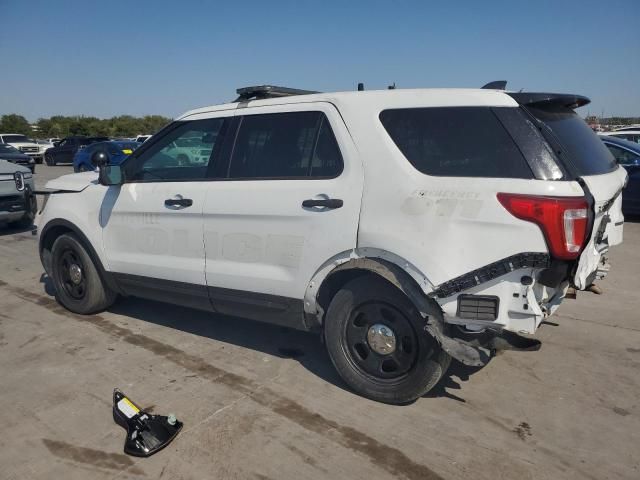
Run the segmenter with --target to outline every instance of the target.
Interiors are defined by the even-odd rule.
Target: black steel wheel
[[[396,379],[406,374],[414,365],[418,357],[418,342],[416,333],[410,321],[405,314],[393,305],[374,300],[357,306],[351,313],[345,325],[346,331],[343,337],[343,347],[354,365],[364,373],[380,380],[389,379]]]
[[[424,320],[410,300],[399,290],[385,280],[375,275],[365,275],[349,282],[333,297],[326,314],[324,324],[324,336],[328,353],[339,374],[354,391],[368,398],[386,403],[403,404],[416,400],[436,385],[449,366],[450,358],[442,349],[436,340],[424,330]],[[442,313],[436,303],[429,303],[427,315],[442,319]]]
[[[66,233],[58,237],[53,244],[51,251],[51,270],[50,275],[56,291],[56,298],[64,307],[73,312],[83,314],[94,313],[108,308],[116,299],[116,293],[112,291],[104,281],[87,249],[73,233]]]
[[[81,260],[75,251],[70,248],[66,248],[57,258],[57,265],[62,281],[61,283],[66,293],[76,300],[82,300],[86,293],[86,281],[83,272],[84,266]]]

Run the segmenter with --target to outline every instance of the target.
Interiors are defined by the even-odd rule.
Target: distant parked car
[[[8,161],[12,163],[24,166],[30,169],[33,174],[35,171],[35,159],[21,152],[11,145],[7,144],[0,144],[0,159]]]
[[[636,129],[615,130],[617,131],[606,132],[606,135],[626,140],[640,144],[640,128],[634,128]]]
[[[140,146],[140,143],[128,141],[106,141],[92,144],[78,151],[75,156],[73,162],[74,172],[93,171],[97,166],[97,154],[104,153],[107,157],[109,164],[120,164],[129,155]]]
[[[37,202],[34,193],[34,181],[31,172],[25,167],[2,160],[0,160],[0,221],[7,222],[11,225],[22,227],[28,227],[33,223],[37,210]]]
[[[640,130],[640,124],[635,124],[626,126],[622,127],[616,128],[612,131],[619,132],[635,130]]]
[[[20,134],[0,134],[0,143],[11,145],[23,153],[28,155],[34,159],[36,163],[42,163],[43,154],[45,149],[41,148],[41,145],[37,144],[35,141],[24,135]]]
[[[72,163],[74,157],[78,150],[96,142],[109,141],[109,137],[97,137],[71,136],[65,138],[59,142],[54,143],[54,147],[46,150],[44,160],[47,165],[52,166],[62,163]]]
[[[143,143],[153,136],[151,135],[138,135],[135,139],[136,142]]]
[[[627,171],[629,176],[627,185],[622,195],[622,209],[624,214],[640,215],[640,144],[625,140],[614,136],[606,135],[599,136],[606,146],[613,155],[619,165],[623,166]]]

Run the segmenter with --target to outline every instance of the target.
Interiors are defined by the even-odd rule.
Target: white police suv
[[[240,89],[235,102],[190,111],[149,139],[120,166],[102,165],[99,171],[64,176],[49,183],[50,196],[39,222],[41,260],[55,287],[58,300],[71,311],[86,315],[109,307],[119,295],[133,295],[322,333],[334,366],[348,385],[360,394],[383,402],[402,403],[414,400],[432,388],[448,368],[451,356],[468,365],[484,365],[496,348],[535,349],[540,343],[517,334],[531,334],[560,305],[569,287],[586,290],[607,272],[607,249],[622,242],[621,191],[628,175],[574,110],[590,101],[579,95],[510,92],[494,89],[421,89],[319,93],[269,86]],[[205,162],[177,156],[174,144],[187,142]]]

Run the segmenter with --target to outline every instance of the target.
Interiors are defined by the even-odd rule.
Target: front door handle
[[[324,207],[330,209],[335,209],[343,207],[343,199],[307,199],[302,202],[302,206],[307,208],[316,207]]]
[[[170,207],[177,207],[184,208],[192,206],[193,202],[192,199],[184,198],[182,198],[178,196],[179,197],[168,199],[167,198],[164,202],[165,206]]]

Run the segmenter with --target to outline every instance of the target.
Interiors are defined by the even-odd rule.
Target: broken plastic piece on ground
[[[165,416],[151,414],[141,409],[116,387],[113,394],[113,417],[117,423],[127,430],[127,435],[124,447],[124,452],[132,456],[147,457],[162,449],[173,440],[184,425],[172,414]]]

